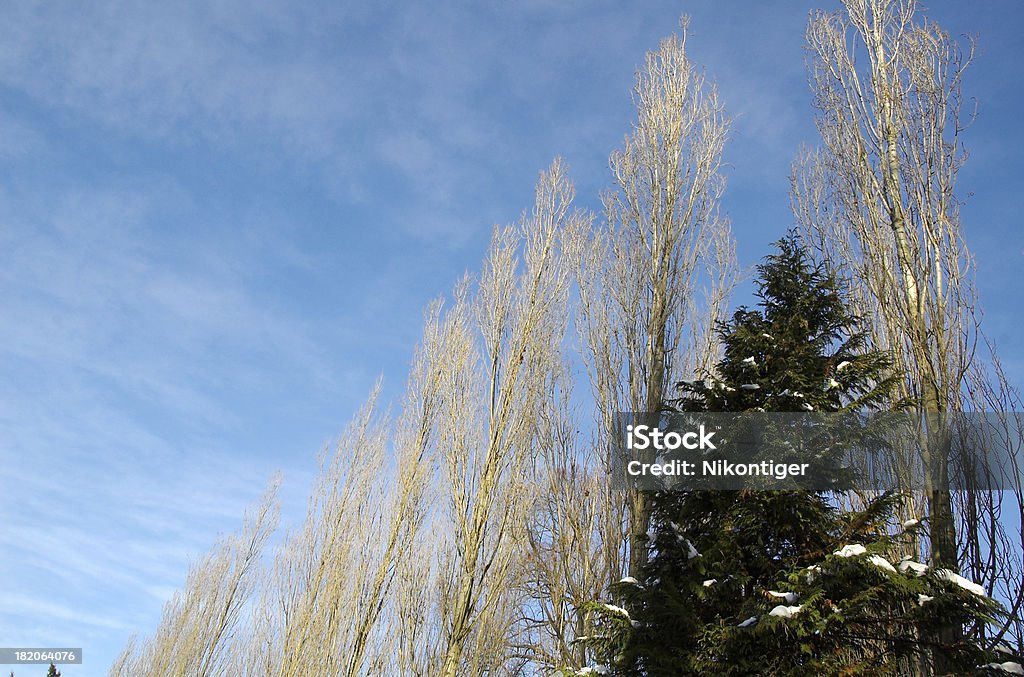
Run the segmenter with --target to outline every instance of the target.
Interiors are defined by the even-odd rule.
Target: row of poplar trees
[[[848,492],[649,492],[613,488],[606,451],[614,446],[618,412],[793,410],[856,411],[913,407],[925,412],[1010,411],[1021,408],[979,326],[971,260],[961,230],[954,182],[962,162],[962,80],[974,51],[919,15],[912,0],[845,0],[841,12],[811,14],[806,33],[809,75],[822,145],[800,151],[791,176],[795,228],[758,267],[758,306],[725,313],[737,272],[731,226],[719,209],[725,184],[721,159],[730,124],[715,87],[687,53],[687,24],[648,55],[636,78],[634,128],[610,158],[613,182],[599,215],[573,206],[574,191],[560,160],[540,175],[534,207],[516,224],[496,229],[483,268],[429,308],[402,399],[388,408],[378,403],[378,388],[324,459],[305,523],[266,553],[278,519],[274,490],[249,514],[244,527],[195,565],[152,637],[124,649],[111,675],[268,675],[697,674],[932,674],[1012,670],[1022,642],[1021,488],[953,493],[942,483],[929,492],[864,496]]]

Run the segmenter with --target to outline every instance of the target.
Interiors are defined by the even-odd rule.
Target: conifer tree
[[[859,511],[842,513],[827,493],[818,491],[662,491],[653,496],[653,534],[650,557],[641,577],[624,579],[612,589],[622,605],[595,605],[602,632],[592,641],[616,673],[653,675],[704,674],[748,675],[909,674],[934,651],[971,670],[993,658],[967,640],[940,647],[926,641],[929,629],[951,622],[987,621],[1000,611],[978,586],[952,573],[909,560],[889,562],[898,541],[914,537],[920,523],[893,530],[894,494],[884,494]],[[704,380],[681,383],[678,410],[693,412],[861,412],[878,408],[890,395],[896,380],[889,357],[869,347],[833,275],[812,263],[792,232],[758,268],[758,309],[741,308],[719,330],[725,356]],[[841,478],[833,489],[849,489]]]

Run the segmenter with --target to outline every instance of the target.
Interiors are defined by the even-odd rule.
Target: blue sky
[[[381,372],[392,395],[401,387],[426,303],[480,263],[493,224],[513,221],[530,203],[537,174],[558,154],[569,162],[581,205],[598,207],[597,194],[608,183],[607,156],[629,129],[634,71],[685,11],[692,14],[690,53],[717,80],[735,128],[726,151],[730,181],[723,207],[732,219],[743,265],[753,265],[790,224],[786,178],[798,145],[816,140],[803,67],[802,36],[808,10],[838,3],[648,2],[629,7],[610,2],[424,3],[134,2],[35,3],[5,2],[0,43],[0,646],[82,646],[86,664],[66,667],[64,676],[101,675],[130,634],[153,629],[164,600],[183,581],[188,564],[221,534],[235,529],[276,468],[284,471],[284,525],[300,520],[318,453],[343,427]],[[979,33],[980,51],[965,87],[979,102],[979,120],[963,135],[972,156],[959,181],[966,238],[976,254],[985,325],[1016,384],[1024,384],[1024,343],[1019,338],[1024,248],[1021,215],[1024,6],[1015,0],[930,3],[926,13],[954,33]]]

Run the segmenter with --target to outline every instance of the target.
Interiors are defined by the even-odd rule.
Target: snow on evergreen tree
[[[614,674],[669,675],[748,675],[909,674],[924,669],[937,651],[965,670],[977,671],[996,657],[969,640],[941,647],[930,640],[939,626],[992,620],[1001,609],[981,588],[954,573],[910,560],[890,561],[897,544],[916,535],[920,522],[893,529],[896,495],[882,494],[861,511],[842,512],[827,492],[813,491],[663,491],[655,494],[650,558],[642,577],[626,579],[611,587],[621,606],[594,605],[599,631],[590,642]],[[776,243],[779,250],[758,267],[758,309],[741,308],[718,330],[725,352],[713,375],[680,385],[679,410],[694,412],[860,412],[876,410],[890,400],[896,380],[891,359],[870,348],[833,275],[811,263],[793,233]]]

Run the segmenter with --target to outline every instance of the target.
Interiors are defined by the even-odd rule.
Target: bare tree
[[[325,464],[314,493],[305,527],[279,551],[270,597],[263,603],[271,618],[264,633],[274,675],[307,675],[312,666],[336,675],[380,674],[382,668],[393,669],[400,648],[411,665],[422,658],[423,646],[405,641],[428,616],[412,613],[404,605],[413,593],[420,603],[429,603],[429,576],[424,578],[420,553],[434,551],[423,529],[433,499],[433,435],[441,409],[442,389],[451,366],[447,361],[453,354],[451,326],[441,321],[441,304],[433,303],[427,313],[423,340],[413,357],[407,389],[397,418],[376,415],[377,389],[336,446],[335,453]]]
[[[675,378],[707,370],[714,361],[713,327],[735,278],[735,254],[728,221],[719,214],[719,203],[725,185],[721,159],[729,125],[715,87],[689,58],[686,48],[688,19],[683,18],[681,34],[664,40],[657,51],[649,53],[634,90],[637,119],[622,148],[609,157],[616,185],[604,196],[605,220],[577,250],[577,275],[580,287],[580,329],[586,348],[586,360],[602,429],[601,447],[611,448],[616,411],[659,411]],[[649,515],[648,496],[642,492],[631,492],[628,497],[628,539],[622,545],[630,573],[635,573],[645,560]]]
[[[359,608],[362,587],[372,579],[374,565],[382,560],[380,540],[373,536],[386,527],[381,485],[389,422],[376,413],[377,388],[369,400],[339,440],[333,454],[324,458],[321,474],[313,490],[307,519],[301,530],[290,537],[279,550],[275,564],[273,593],[277,596],[273,639],[268,640],[275,663],[272,673],[284,676],[307,674],[312,668],[330,674],[340,674],[347,667],[361,622],[368,610]]]
[[[434,540],[424,527],[435,499],[433,432],[440,412],[440,389],[450,368],[451,327],[441,320],[441,303],[433,303],[427,311],[423,338],[413,357],[406,391],[397,417],[377,414],[378,387],[341,437],[331,457],[325,459],[304,527],[280,548],[263,602],[253,623],[256,666],[250,662],[240,672],[247,674],[306,675],[312,670],[344,675],[426,674],[429,658],[436,649],[429,626],[438,618],[430,613],[433,597],[430,559],[437,553]]]
[[[959,146],[961,77],[970,59],[934,23],[913,24],[915,3],[891,0],[851,0],[845,3],[847,15],[818,13],[810,22],[807,33],[811,81],[819,114],[818,125],[826,151],[827,172],[837,213],[851,232],[844,242],[855,246],[879,318],[886,323],[884,335],[904,359],[902,365],[914,378],[908,385],[927,413],[945,412],[955,400],[968,365],[970,336],[960,330],[963,313],[974,301],[966,275],[968,262],[960,234],[953,184],[962,160]],[[944,566],[956,566],[957,562],[948,482],[936,488],[931,498],[933,557]],[[849,48],[851,35],[859,48],[856,53]]]
[[[545,421],[540,450],[532,483],[531,509],[523,555],[528,574],[523,581],[527,603],[520,608],[519,634],[513,639],[513,648],[537,670],[554,673],[561,669],[580,669],[591,663],[585,639],[592,629],[586,610],[588,604],[602,596],[608,583],[620,570],[619,544],[622,538],[623,503],[609,482],[602,456],[595,444],[587,442],[580,430],[579,419],[570,405],[572,385],[567,373],[548,396],[560,406],[552,411],[552,418]]]
[[[901,394],[917,400],[926,414],[983,410],[994,405],[1007,411],[1020,401],[991,358],[996,371],[988,373],[977,351],[988,347],[981,333],[971,258],[962,235],[955,181],[966,156],[959,138],[974,111],[963,111],[962,79],[974,53],[974,40],[959,43],[933,22],[917,18],[914,0],[844,0],[845,13],[813,13],[807,28],[808,71],[823,147],[816,151],[801,151],[792,178],[794,212],[811,240],[833,269],[847,273],[857,309],[869,320],[876,345],[892,350],[907,377]],[[1002,520],[995,519],[997,495],[963,494],[969,504],[955,506],[949,487],[950,459],[938,446],[930,449],[938,472],[922,506],[910,506],[911,513],[929,512],[931,557],[937,565],[956,569],[961,562],[990,587],[1007,586],[1010,602],[1019,607],[1021,596],[1019,544],[1008,548]],[[998,558],[1002,567],[986,566],[985,558]],[[962,519],[959,550],[955,514]],[[974,525],[979,520],[990,529],[987,536]],[[1020,493],[1013,508],[1020,510]]]
[[[132,641],[116,660],[110,672],[111,676],[152,677],[171,675],[203,677],[227,674],[236,631],[239,627],[242,613],[256,589],[261,555],[268,538],[276,527],[278,516],[276,494],[279,480],[275,480],[255,509],[249,513],[240,532],[222,539],[207,556],[190,570],[184,586],[165,606],[162,619],[153,636],[138,647]]]
[[[560,234],[576,216],[571,210],[573,191],[559,160],[539,179],[534,210],[515,227],[496,229],[476,293],[471,295],[468,282],[460,286],[444,320],[453,327],[449,349],[456,357],[447,376],[437,442],[448,499],[454,550],[442,581],[444,594],[441,612],[446,628],[440,673],[447,676],[480,673],[496,662],[485,653],[504,648],[511,629],[507,612],[516,586],[508,584],[515,575],[516,549],[523,543],[530,469],[538,449],[539,421],[545,420],[551,404],[546,386],[560,367],[567,308],[568,274],[561,260]]]
[[[686,20],[682,35],[665,40],[657,51],[649,54],[634,91],[638,119],[623,148],[610,157],[616,187],[604,196],[605,218],[598,226],[590,215],[565,232],[565,248],[579,286],[577,322],[598,419],[596,426],[581,425],[578,413],[568,406],[573,385],[568,375],[557,382],[546,399],[553,403],[550,420],[545,420],[533,483],[524,567],[529,571],[512,650],[536,671],[578,670],[591,662],[585,640],[593,628],[587,608],[627,571],[640,566],[646,554],[647,495],[613,489],[609,452],[614,438],[617,412],[659,410],[674,379],[709,369],[714,362],[713,325],[719,319],[736,272],[734,249],[727,221],[717,214],[722,189],[721,154],[728,126],[715,89],[686,55]]]

